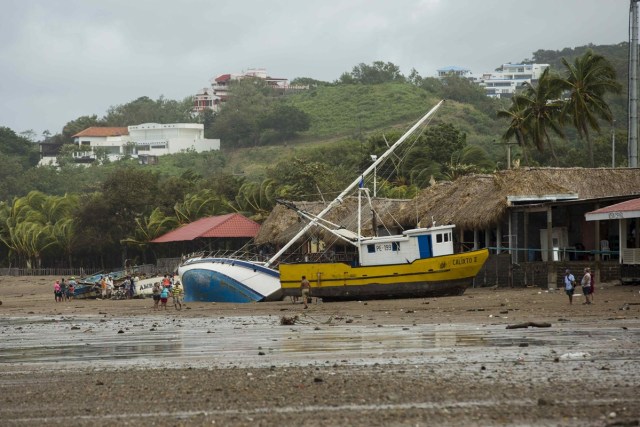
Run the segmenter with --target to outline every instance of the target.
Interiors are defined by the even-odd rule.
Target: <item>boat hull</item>
[[[282,298],[278,272],[250,262],[225,258],[204,258],[191,260],[179,267],[178,272],[184,288],[184,302],[191,302],[197,301],[204,302],[221,302],[242,303],[262,301],[277,300]]]
[[[461,295],[472,284],[474,279],[488,258],[488,249],[416,260],[412,263],[372,266],[353,267],[345,263],[312,263],[280,264],[281,283],[284,295],[300,296],[300,281],[303,274],[311,283],[311,295],[327,301],[336,300],[351,300],[442,296]]]

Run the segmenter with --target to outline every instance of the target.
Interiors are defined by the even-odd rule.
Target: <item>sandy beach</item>
[[[460,297],[323,303],[315,301],[307,311],[289,301],[246,304],[187,303],[184,310],[154,311],[152,300],[80,300],[56,303],[53,296],[53,277],[0,277],[0,320],[2,327],[0,346],[0,425],[131,425],[314,426],[547,425],[627,426],[640,425],[640,287],[598,284],[593,305],[582,305],[583,297],[577,294],[571,306],[563,291],[534,288],[470,289]]]

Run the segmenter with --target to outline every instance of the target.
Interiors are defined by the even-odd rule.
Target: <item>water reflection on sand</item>
[[[557,362],[561,357],[590,358],[614,362],[638,361],[637,343],[640,338],[640,320],[632,320],[571,324],[559,322],[550,328],[506,330],[504,324],[474,325],[470,324],[368,325],[337,323],[324,319],[311,323],[282,326],[277,316],[172,319],[164,317],[106,318],[85,316],[68,318],[0,318],[0,365],[13,365],[25,370],[54,366],[70,369],[97,366],[103,368],[138,367],[223,367],[231,365],[241,367],[297,366],[334,363],[360,365],[406,363],[410,364],[449,363],[488,363],[508,360]]]

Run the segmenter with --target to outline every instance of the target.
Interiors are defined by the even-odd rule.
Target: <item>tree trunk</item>
[[[589,157],[590,167],[593,168],[595,167],[594,157],[593,148],[593,144],[590,137],[588,133],[586,135]]]

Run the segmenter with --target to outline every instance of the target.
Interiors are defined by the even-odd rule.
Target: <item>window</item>
[[[444,236],[444,241],[447,242],[450,240],[450,233],[445,233]]]
[[[436,243],[442,243],[443,241],[443,235],[441,234],[437,234],[436,237]]]
[[[400,250],[400,243],[398,242],[392,242],[392,251],[396,251],[396,252]]]
[[[369,244],[368,246],[367,244],[367,249],[368,253],[375,253],[375,245],[373,244]]]

